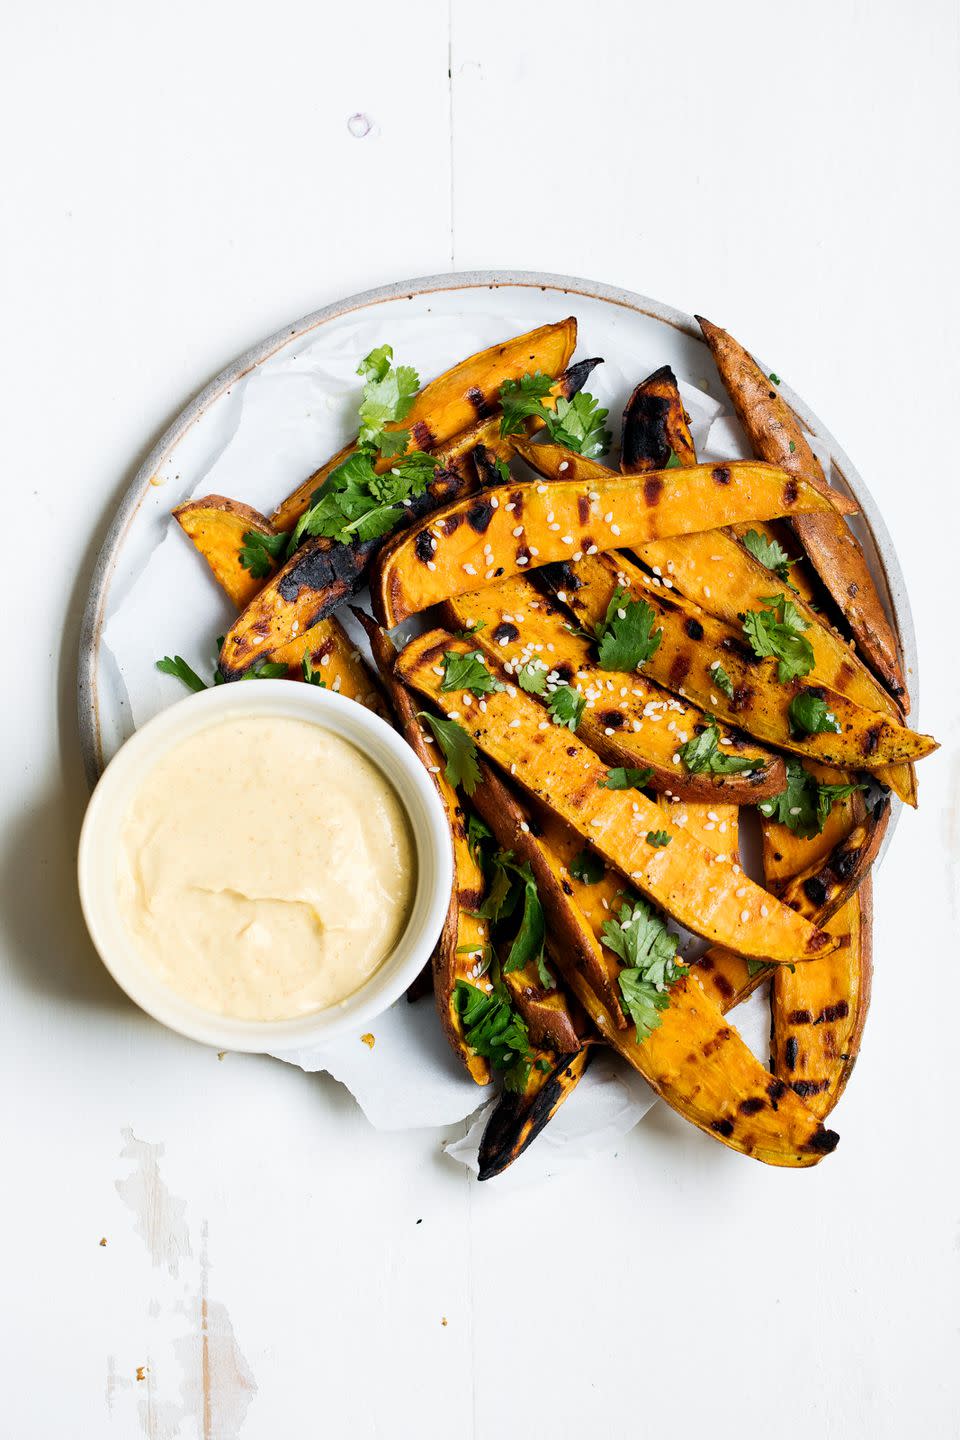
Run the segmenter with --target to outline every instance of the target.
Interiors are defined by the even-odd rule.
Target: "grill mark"
[[[687,619],[684,626],[687,636],[693,641],[698,642],[702,640],[704,636],[704,627],[699,621],[692,617]]]
[[[829,1079],[819,1081],[801,1080],[792,1082],[791,1089],[801,1098],[806,1098],[825,1092],[829,1087]]]
[[[727,976],[720,973],[716,973],[713,978],[715,987],[720,994],[727,1000],[732,999],[735,993],[735,988]]]
[[[784,502],[787,507],[792,507],[795,503],[797,499],[799,491],[797,483],[795,479],[790,479],[784,484],[783,491]]]
[[[667,424],[670,413],[670,402],[666,397],[652,393],[644,389],[655,377],[651,377],[634,391],[624,412],[622,442],[622,465],[627,474],[649,466],[655,469],[666,468],[671,449]],[[663,374],[662,378],[670,383],[674,382],[673,372]]]
[[[719,485],[729,485],[731,480],[731,472],[728,466],[714,466],[712,473],[712,477],[715,483]]]
[[[569,883],[565,880],[561,880],[561,887],[565,895],[572,896],[573,890]]]
[[[582,494],[577,497],[577,506],[579,525],[584,526],[588,523],[590,512],[590,505],[589,496]]]
[[[569,683],[573,680],[574,672],[573,668],[568,662],[561,662],[553,667],[560,680],[564,683]]]
[[[835,876],[841,881],[845,881],[853,874],[861,853],[861,846],[857,845],[856,847],[842,851],[835,857],[832,868]]]
[[[798,1057],[798,1042],[796,1037],[792,1036],[787,1039],[784,1051],[784,1059],[787,1068],[791,1070],[795,1069]]]
[[[615,710],[601,712],[599,717],[604,726],[615,729],[621,728],[625,722],[625,718],[621,711]]]
[[[711,1122],[711,1129],[718,1134],[726,1138],[732,1137],[734,1129],[733,1123],[728,1119],[720,1119]]]
[[[649,508],[655,507],[660,501],[664,487],[664,481],[660,476],[652,475],[645,479],[643,483],[643,492],[645,502]]]
[[[724,1026],[717,1030],[712,1038],[704,1043],[701,1048],[701,1052],[706,1059],[712,1056],[731,1037],[732,1033],[731,1028]]]
[[[788,1023],[795,1025],[808,1025],[813,1023],[813,1017],[811,1012],[807,1009],[797,1009],[790,1012],[788,1019]]]
[[[767,1088],[767,1095],[775,1112],[778,1108],[778,1102],[785,1095],[787,1087],[784,1082],[775,1078]]]
[[[807,944],[807,950],[811,953],[816,953],[830,943],[830,938],[823,930],[817,929],[810,938]]]
[[[808,1141],[808,1148],[818,1153],[829,1154],[836,1148],[839,1142],[839,1137],[837,1133],[820,1125],[813,1133]]]
[[[829,894],[829,887],[820,876],[812,876],[803,882],[802,888],[806,896],[815,907],[819,907],[825,903]]]
[[[748,1097],[739,1103],[738,1108],[739,1112],[745,1115],[752,1115],[757,1113],[765,1107],[766,1101],[759,1097]]]
[[[436,440],[428,424],[423,420],[414,422],[411,431],[417,449],[428,450],[436,446]]]
[[[433,559],[435,542],[428,529],[423,529],[417,535],[414,542],[414,552],[419,562],[425,565]]]
[[[492,408],[483,392],[477,387],[473,387],[466,392],[466,398],[473,407],[477,415],[478,419],[486,419],[492,412]]]
[[[825,1008],[818,1018],[817,1023],[830,1022],[834,1022],[846,1018],[849,1014],[849,1004],[845,999]]]
[[[519,635],[519,630],[514,624],[503,621],[493,630],[492,635],[493,640],[497,643],[503,645],[518,639]]]
[[[731,701],[732,708],[736,711],[740,711],[748,708],[753,694],[751,686],[741,685],[735,687]]]
[[[456,513],[452,513],[440,522],[440,528],[445,536],[450,536],[457,530],[462,522],[462,516]]]
[[[484,534],[488,528],[494,513],[494,508],[488,500],[480,500],[467,511],[466,519],[471,528],[478,534]]]
[[[670,687],[679,689],[689,672],[691,664],[691,657],[684,654],[678,654],[671,663],[669,673],[669,683]]]
[[[515,523],[518,523],[522,516],[524,507],[524,496],[521,490],[516,490],[510,493],[508,503],[514,506],[513,514]]]

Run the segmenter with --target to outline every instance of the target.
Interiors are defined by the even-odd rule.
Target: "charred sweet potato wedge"
[[[673,454],[681,466],[696,465],[696,455],[686,415],[674,373],[669,366],[664,366],[638,385],[632,393],[623,413],[620,469],[623,474],[635,474],[667,468]]]
[[[510,971],[502,970],[502,982],[510,994],[514,1007],[525,1021],[532,1045],[563,1053],[572,1053],[579,1049],[580,1043],[571,1015],[565,992],[555,985],[551,988],[541,983],[535,965],[531,963],[521,968]],[[552,959],[552,948],[548,942],[548,956]]]
[[[562,588],[569,611],[592,628],[605,616],[609,603],[618,587],[653,607],[661,634],[659,647],[643,669],[648,678],[712,714],[764,742],[820,762],[846,769],[877,769],[921,759],[938,747],[934,739],[909,730],[884,714],[864,708],[838,692],[800,680],[779,684],[776,660],[755,657],[741,629],[715,618],[674,591],[665,589],[620,554],[584,556],[557,576],[548,570],[545,578],[556,595]],[[828,732],[800,738],[793,733],[788,713],[791,700],[804,690],[826,700],[841,729],[839,733]],[[732,694],[728,696],[716,683],[710,668],[720,662],[730,678]]]
[[[523,789],[541,799],[633,883],[634,887],[690,930],[752,957],[791,960],[812,958],[833,947],[828,937],[741,874],[734,876],[730,865],[717,863],[715,854],[672,825],[658,806],[641,792],[606,789],[607,766],[567,728],[551,724],[541,731],[542,709],[524,692],[495,691],[484,697],[485,710],[465,705],[460,691],[442,690],[443,655],[472,653],[474,645],[438,629],[413,639],[399,655],[395,668],[401,680],[426,696],[446,714],[454,713],[476,744],[490,759],[509,769]],[[653,845],[647,836],[665,829],[671,838],[666,846]]]
[[[844,906],[849,898],[857,892],[873,865],[887,830],[890,816],[890,801],[884,800],[877,804],[866,817],[845,836],[823,861],[816,861],[787,881],[767,881],[771,891],[797,912],[822,925]]]
[[[470,356],[426,385],[417,396],[405,421],[387,425],[387,430],[407,429],[411,432],[410,449],[434,451],[499,408],[499,388],[505,381],[518,379],[525,373],[541,372],[555,378],[566,368],[576,347],[577,323],[574,317],[543,326]],[[356,445],[351,442],[297,487],[278,507],[271,519],[276,530],[290,530],[309,505],[312,495],[334,469],[354,452]],[[396,461],[383,461],[383,470]]]
[[[870,997],[872,973],[872,885],[870,876],[838,912],[826,927],[843,943],[831,956],[794,970],[779,966],[774,975],[771,993],[771,1068],[791,1089],[813,1114],[825,1119],[840,1098],[858,1055]]]
[[[380,676],[391,702],[398,727],[432,777],[444,806],[451,834],[454,860],[454,885],[445,923],[432,958],[434,994],[441,1026],[454,1052],[476,1084],[487,1085],[492,1078],[488,1061],[474,1052],[465,1042],[462,1021],[455,1002],[457,980],[475,983],[475,973],[489,941],[487,924],[476,913],[484,900],[485,882],[481,868],[468,842],[466,819],[457,791],[447,782],[439,765],[435,746],[420,724],[415,699],[394,673],[395,649],[390,639],[365,612],[353,610],[369,638]]]
[[[567,1055],[543,1050],[531,1068],[527,1083],[522,1093],[503,1090],[486,1125],[479,1149],[479,1180],[484,1181],[503,1173],[529,1146],[542,1131],[579,1082],[594,1052],[594,1047],[588,1044]]]
[[[270,521],[250,506],[217,494],[212,494],[200,499],[190,501],[178,507],[171,513],[206,561],[217,581],[238,609],[242,609],[263,585],[263,578],[256,578],[241,564],[240,555],[244,545],[244,535],[251,531],[271,536],[275,533]]]
[[[387,719],[390,714],[382,693],[354,643],[336,618],[331,616],[270,654],[270,662],[287,665],[287,679],[303,680],[306,661],[317,677],[315,683],[355,700]]]
[[[895,634],[886,614],[859,543],[837,512],[792,517],[793,526],[810,560],[846,620],[863,657],[888,688],[904,705],[909,705]],[[830,490],[819,462],[813,454],[800,423],[774,383],[731,335],[701,317],[697,317],[722,379],[756,454],[827,494]]]
[[[681,795],[687,799],[752,804],[783,791],[786,775],[783,759],[725,726],[721,730],[730,753],[752,760],[751,769],[735,774],[688,774],[672,760],[678,746],[707,724],[704,713],[649,682],[641,672],[622,673],[600,669],[590,642],[570,631],[566,610],[524,577],[516,577],[446,603],[445,617],[452,630],[467,630],[477,624],[476,645],[508,672],[514,684],[528,665],[548,665],[545,673],[573,686],[585,697],[586,703],[577,734],[610,765],[652,769],[649,788]]]
[[[558,479],[552,484],[521,483],[500,486],[443,507],[424,525],[415,525],[388,542],[380,555],[370,587],[374,610],[388,628],[435,603],[470,591],[480,584],[586,554],[639,544],[660,535],[684,533],[726,522],[826,509],[832,504],[815,489],[789,477],[776,468],[744,461],[693,467],[684,471],[681,486],[676,468],[649,473],[641,484],[612,472],[603,480]],[[525,457],[554,447],[517,442],[516,450]],[[576,471],[579,458],[561,449],[565,464]]]

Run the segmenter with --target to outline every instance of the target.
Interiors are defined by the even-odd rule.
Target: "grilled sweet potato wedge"
[[[860,545],[838,514],[822,513],[819,518],[793,517],[792,524],[813,566],[848,623],[864,659],[902,703],[909,704],[895,636],[880,599]],[[747,351],[729,334],[701,317],[697,317],[722,379],[756,454],[825,493],[831,489],[793,411]]]
[[[487,922],[475,915],[484,898],[485,882],[481,868],[468,842],[465,815],[456,790],[447,782],[438,763],[436,747],[421,726],[414,697],[394,673],[395,650],[391,641],[365,612],[353,610],[369,638],[380,676],[392,704],[398,727],[432,777],[443,802],[450,828],[454,859],[454,886],[445,922],[432,959],[434,993],[441,1026],[456,1056],[479,1086],[491,1082],[490,1064],[465,1044],[462,1020],[454,1002],[457,980],[475,983],[476,971],[489,941]]]
[[[707,723],[703,712],[677,699],[636,672],[627,674],[600,669],[588,641],[570,632],[565,610],[521,576],[447,602],[444,615],[452,630],[481,625],[474,636],[478,647],[506,669],[514,681],[529,662],[546,662],[549,673],[576,687],[587,699],[577,734],[612,766],[651,768],[650,788],[680,795],[689,800],[719,801],[720,797],[735,803],[753,804],[782,791],[786,780],[783,759],[724,726],[722,731],[730,753],[752,760],[750,770],[731,775],[687,774],[672,761],[678,745]]]
[[[240,553],[244,545],[243,536],[250,531],[272,536],[275,532],[271,524],[262,514],[246,504],[215,494],[185,503],[171,513],[206,561],[217,581],[238,609],[242,609],[263,585],[263,579],[254,577],[240,562]]]
[[[494,692],[484,697],[485,710],[464,705],[462,693],[440,688],[444,653],[471,654],[474,645],[437,629],[414,639],[398,656],[397,675],[448,714],[462,715],[459,722],[485,754],[516,776],[517,781],[569,823],[644,894],[691,931],[753,957],[790,960],[813,958],[833,945],[825,935],[726,864],[717,863],[715,854],[672,825],[656,804],[639,791],[606,790],[607,767],[567,728],[552,725],[540,730],[542,709],[524,693]],[[648,833],[665,829],[671,838],[665,847],[649,843]]]
[[[824,925],[857,892],[873,865],[887,830],[890,814],[889,799],[877,804],[828,855],[825,860],[812,863],[788,881],[768,880],[768,887],[786,904],[819,925]]]
[[[857,1057],[870,997],[872,965],[872,887],[870,875],[826,926],[841,943],[831,956],[793,970],[779,966],[773,973],[771,992],[771,1064],[775,1073],[795,1090],[814,1113],[824,1118],[838,1101]],[[763,822],[764,870],[770,887],[782,886],[801,873],[822,866],[864,822],[863,798],[856,792],[834,804],[821,833],[806,840],[773,821]],[[845,777],[839,772],[814,767],[816,777],[826,783],[841,783]]]
[[[388,628],[439,601],[469,592],[479,583],[507,577],[579,555],[639,544],[660,535],[684,533],[734,520],[764,519],[805,510],[819,511],[832,505],[815,488],[792,479],[775,467],[733,461],[729,465],[692,467],[684,471],[681,486],[676,468],[649,473],[639,487],[633,479],[610,472],[608,478],[591,482],[563,478],[550,485],[521,483],[492,488],[479,497],[455,501],[436,513],[428,524],[416,526],[389,541],[381,553],[371,585],[374,610]],[[543,448],[520,442],[515,447],[524,457]],[[575,473],[580,458],[560,449],[565,461]]]
[[[682,466],[696,465],[696,455],[688,422],[674,373],[669,366],[663,366],[638,385],[628,401],[623,414],[620,469],[622,474],[636,474],[667,468],[672,453]]]
[[[503,1091],[486,1125],[479,1149],[479,1180],[484,1181],[499,1175],[522,1154],[542,1131],[579,1082],[594,1052],[593,1044],[585,1044],[576,1052],[558,1055],[550,1051],[542,1051],[538,1058],[546,1068],[536,1062],[531,1068],[526,1087],[522,1093]]]
[[[921,759],[938,747],[933,738],[908,730],[887,715],[864,708],[838,692],[800,680],[779,684],[775,659],[756,659],[741,629],[713,617],[672,590],[664,589],[620,554],[588,556],[558,572],[548,571],[544,577],[555,594],[563,591],[568,609],[591,628],[605,616],[608,604],[619,586],[655,609],[662,638],[658,648],[644,668],[645,676],[703,709],[765,742],[820,762],[848,769],[875,769]],[[788,712],[793,696],[807,690],[826,700],[842,731],[798,737],[792,733]],[[716,686],[709,666],[720,661],[731,680],[733,693],[730,697]]]
[[[541,984],[535,964],[531,963],[519,969],[501,972],[503,982],[512,999],[514,1007],[525,1021],[533,1045],[562,1053],[573,1053],[579,1049],[580,1042],[570,1011],[565,992],[555,985],[552,989]],[[552,959],[554,946],[548,941],[548,957]]]
[[[417,396],[405,421],[387,425],[388,430],[404,428],[411,431],[410,449],[436,450],[499,407],[499,388],[505,381],[518,379],[526,372],[557,376],[566,368],[576,347],[577,323],[573,316],[515,337],[467,358],[426,385]],[[277,531],[290,529],[310,504],[312,494],[338,465],[356,450],[356,444],[350,443],[310,476],[285,499],[270,518]],[[396,461],[383,461],[383,471]]]

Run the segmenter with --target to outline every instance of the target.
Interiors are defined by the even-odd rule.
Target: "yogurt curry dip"
[[[352,744],[306,720],[261,716],[220,721],[180,742],[146,775],[123,822],[117,883],[120,911],[144,961],[168,987],[193,1004],[221,1016],[261,1022],[288,1019],[320,1011],[346,999],[377,970],[398,942],[410,911],[415,885],[415,851],[405,811],[386,776]]]

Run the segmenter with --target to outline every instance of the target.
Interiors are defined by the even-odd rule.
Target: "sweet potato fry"
[[[865,660],[903,704],[909,703],[900,662],[897,641],[858,542],[839,514],[822,512],[819,516],[793,516],[792,524],[818,574],[844,616]],[[772,381],[731,335],[701,317],[697,317],[722,379],[756,454],[825,493],[832,493],[797,418]]]
[[[213,494],[185,503],[171,513],[206,561],[216,579],[238,609],[242,609],[263,585],[263,577],[257,578],[241,564],[240,555],[244,545],[243,535],[251,531],[272,537],[276,532],[266,518],[250,506],[220,495]],[[276,568],[274,562],[265,556],[271,572]]]
[[[544,1061],[545,1070],[535,1063],[531,1068],[526,1087],[522,1093],[503,1090],[486,1126],[479,1149],[479,1180],[484,1181],[499,1175],[522,1154],[550,1121],[575,1088],[595,1052],[594,1044],[584,1044],[575,1052],[564,1055],[544,1050],[537,1059]]]

